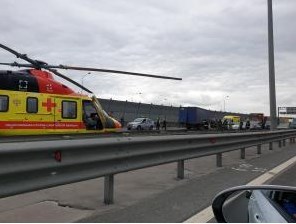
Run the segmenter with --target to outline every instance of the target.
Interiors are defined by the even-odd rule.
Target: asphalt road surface
[[[286,161],[292,157],[296,156],[296,144],[286,146],[286,147],[269,150],[267,145],[262,148],[262,154],[257,156],[255,147],[246,149],[246,160],[239,159],[240,150],[223,154],[223,168],[216,168],[216,156],[210,156],[186,161],[185,165],[186,171],[184,180],[176,180],[176,163],[120,174],[115,176],[115,204],[107,206],[103,204],[103,182],[102,178],[48,189],[6,198],[0,200],[0,222],[114,222],[182,222],[210,205],[213,198],[218,192],[230,187],[245,184],[276,166]],[[269,183],[296,186],[295,167],[289,170]]]

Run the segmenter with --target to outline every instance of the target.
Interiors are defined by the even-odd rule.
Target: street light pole
[[[267,0],[268,6],[268,42],[269,62],[269,87],[270,107],[270,115],[271,125],[270,129],[275,131],[276,127],[276,99],[275,80],[275,75],[274,56],[274,49],[273,30],[273,21],[272,4],[272,0]]]
[[[83,87],[83,82],[85,77],[90,74],[92,73],[90,72],[86,73],[81,79],[81,84]],[[82,88],[81,90],[81,94],[83,92]]]
[[[226,99],[229,99],[229,96],[226,96],[224,99],[224,113],[226,111],[225,107],[226,101]]]

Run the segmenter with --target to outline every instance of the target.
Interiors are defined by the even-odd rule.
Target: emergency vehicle
[[[45,62],[32,59],[25,54],[21,54],[10,48],[4,45],[0,44],[1,48],[30,63],[29,64],[9,63],[0,63],[4,65],[27,68],[24,70],[13,71],[7,70],[0,70],[0,136],[7,135],[35,135],[73,133],[92,133],[113,132],[121,129],[121,124],[105,112],[97,99],[90,90],[71,79],[59,73],[56,69],[70,69],[84,71],[94,71],[132,75],[169,79],[182,80],[178,78],[113,70],[79,67],[60,65],[49,65]],[[54,79],[54,74],[68,81],[91,94],[92,96],[77,93],[66,85]]]

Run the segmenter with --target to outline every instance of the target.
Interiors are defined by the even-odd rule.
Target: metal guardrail
[[[288,130],[284,131],[224,134],[157,136],[133,137],[121,137],[92,139],[83,139],[14,143],[2,143],[0,146],[0,198],[75,182],[87,180],[105,176],[105,203],[113,203],[114,174],[167,163],[178,162],[178,178],[184,178],[184,160],[217,154],[217,166],[222,166],[222,153],[240,149],[242,160],[245,156],[245,148],[253,146],[257,146],[257,153],[261,154],[261,144],[269,144],[270,149],[272,149],[272,142],[279,142],[279,146],[286,144],[286,139],[290,139],[290,143],[295,142],[296,130]]]

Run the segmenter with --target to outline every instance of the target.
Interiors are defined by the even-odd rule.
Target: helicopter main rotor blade
[[[5,65],[13,67],[17,67],[22,68],[20,67],[32,68],[36,68],[31,64],[21,64],[16,62],[10,63],[4,63],[0,62],[0,65]]]
[[[130,75],[137,76],[147,77],[154,78],[167,79],[178,80],[182,80],[182,78],[166,76],[154,75],[142,73],[131,72],[116,70],[105,69],[101,69],[86,67],[69,66],[65,65],[45,65],[49,68],[64,69],[84,71],[91,71],[109,73],[113,73]]]
[[[45,64],[40,66],[42,67],[40,68],[49,69],[59,69],[72,70],[87,71],[91,71],[109,73],[113,73],[130,75],[147,77],[154,78],[167,79],[178,80],[182,80],[182,78],[175,77],[165,76],[154,75],[141,73],[131,72],[122,71],[116,70],[102,69],[83,67],[70,66],[62,65],[49,65]],[[32,65],[28,64],[22,64],[15,62],[13,63],[0,63],[0,65],[7,65],[17,67],[33,67]]]
[[[31,66],[37,69],[40,69],[41,68],[40,66],[40,62],[30,58],[25,54],[18,53],[18,52],[0,43],[0,48],[1,48],[13,54],[18,58],[20,58],[30,63],[31,64],[33,65]]]
[[[130,72],[116,70],[102,69],[83,67],[72,66],[62,65],[49,65],[45,62],[29,58],[26,54],[22,54],[0,43],[0,48],[1,48],[13,54],[18,58],[20,58],[30,63],[31,64],[20,64],[16,62],[12,63],[0,63],[2,65],[7,65],[17,67],[25,67],[39,69],[37,70],[43,69],[47,70],[68,81],[73,84],[90,93],[93,93],[90,90],[68,77],[60,73],[55,69],[64,69],[84,71],[91,71],[109,73],[125,74],[128,75],[138,76],[154,78],[167,79],[178,80],[182,80],[182,78],[171,77],[167,76],[154,75],[142,73]]]

